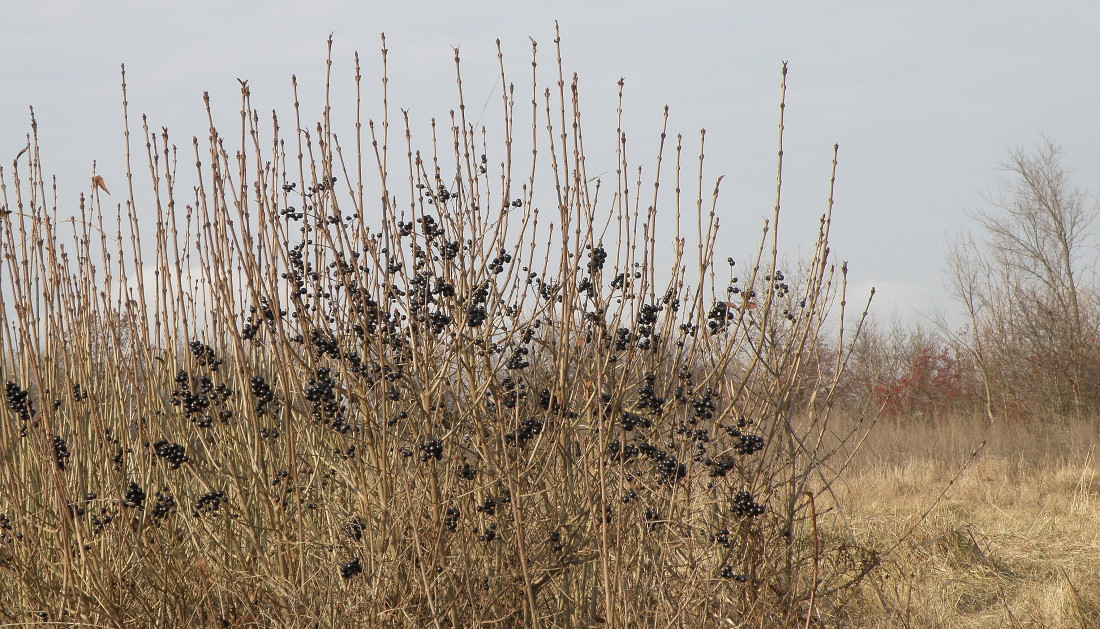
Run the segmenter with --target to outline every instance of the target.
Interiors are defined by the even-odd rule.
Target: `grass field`
[[[1100,475],[1095,454],[1097,426],[1090,421],[1024,421],[991,426],[983,419],[959,417],[939,421],[881,421],[876,425],[837,486],[838,501],[856,539],[879,549],[895,549],[883,559],[881,572],[862,589],[852,624],[898,627],[1096,627],[1100,621]]]

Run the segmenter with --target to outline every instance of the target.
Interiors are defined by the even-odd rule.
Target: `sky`
[[[978,228],[972,214],[989,209],[1007,174],[1001,166],[1014,148],[1032,149],[1046,138],[1063,148],[1063,161],[1079,187],[1094,193],[1100,186],[1100,47],[1100,5],[1090,0],[882,2],[878,0],[761,2],[684,0],[671,3],[646,0],[535,3],[487,0],[475,3],[334,1],[318,2],[193,0],[182,2],[44,0],[6,3],[0,11],[0,77],[0,163],[9,169],[29,130],[28,106],[34,106],[45,171],[58,177],[59,207],[72,207],[88,185],[94,160],[107,181],[121,182],[124,162],[119,64],[126,64],[132,127],[145,112],[153,129],[167,126],[180,146],[207,133],[201,94],[209,92],[222,125],[233,126],[241,91],[237,79],[248,79],[254,108],[288,117],[293,101],[289,77],[297,74],[304,111],[317,120],[325,73],[326,39],[333,34],[334,111],[338,117],[351,111],[352,54],[360,51],[369,98],[378,94],[380,33],[388,39],[391,108],[406,108],[421,130],[432,115],[443,119],[456,100],[452,46],[461,49],[467,105],[491,125],[501,106],[495,40],[500,37],[516,90],[529,89],[530,40],[538,41],[544,78],[550,78],[555,20],[560,24],[564,67],[580,75],[590,173],[612,169],[617,81],[625,79],[623,126],[633,155],[649,171],[665,104],[670,108],[670,131],[684,133],[687,152],[698,150],[699,129],[706,128],[706,181],[724,176],[718,211],[721,217],[720,256],[747,257],[774,202],[780,67],[788,61],[781,254],[792,260],[809,254],[826,201],[833,145],[840,144],[833,226],[833,252],[848,264],[850,300],[861,301],[873,285],[878,319],[921,323],[941,312],[958,321],[958,310],[946,292],[944,255],[953,237]]]

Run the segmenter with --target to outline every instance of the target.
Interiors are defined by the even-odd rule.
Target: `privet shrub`
[[[144,144],[150,189],[112,214],[104,186],[90,187],[70,225],[50,200],[35,136],[10,170],[2,170],[3,375],[5,384],[0,477],[0,617],[5,624],[34,621],[111,626],[205,624],[476,626],[777,626],[826,622],[838,614],[838,594],[875,568],[874,554],[819,534],[815,499],[831,483],[822,439],[844,351],[822,360],[823,325],[841,279],[828,254],[831,195],[814,254],[795,283],[776,267],[776,232],[766,227],[759,251],[742,262],[717,255],[718,187],[686,173],[703,159],[685,157],[682,137],[662,134],[651,186],[631,181],[622,133],[610,184],[594,177],[586,163],[576,80],[564,82],[559,52],[554,86],[542,89],[533,63],[529,140],[516,140],[522,110],[501,65],[504,112],[494,135],[467,120],[459,80],[458,109],[425,140],[413,136],[407,114],[392,135],[383,74],[380,120],[366,120],[356,101],[355,126],[343,137],[333,131],[328,110],[316,126],[263,124],[242,83],[241,129],[225,136],[212,121],[208,138],[180,148],[145,123],[132,144]],[[675,233],[658,228],[658,216],[675,216]],[[180,183],[194,161],[193,188]],[[682,234],[681,213],[695,218]]]

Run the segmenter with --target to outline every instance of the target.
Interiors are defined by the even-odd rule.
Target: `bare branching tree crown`
[[[1003,166],[1007,174],[986,210],[974,214],[983,235],[963,235],[955,241],[947,258],[949,289],[953,298],[962,304],[970,320],[966,340],[983,377],[987,412],[991,420],[1000,416],[1042,413],[1086,415],[1100,409],[1100,388],[1097,383],[1097,308],[1093,241],[1096,206],[1087,193],[1076,186],[1063,164],[1061,149],[1046,138],[1034,151],[1015,149]]]

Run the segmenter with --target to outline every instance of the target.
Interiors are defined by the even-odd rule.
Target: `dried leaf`
[[[105,184],[103,177],[99,175],[94,175],[92,179],[93,186],[101,189],[109,195],[110,195],[110,191]]]

